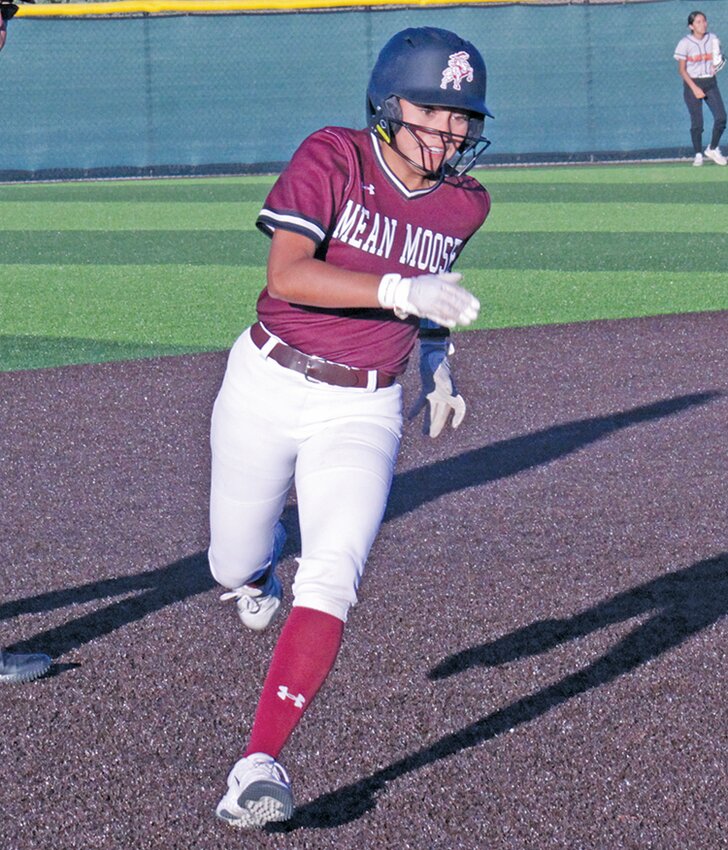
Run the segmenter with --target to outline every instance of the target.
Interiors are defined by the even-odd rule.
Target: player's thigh
[[[211,444],[210,537],[209,559],[213,575],[223,585],[235,587],[245,583],[268,562],[274,525],[280,517],[292,482],[296,451],[295,441],[286,427],[266,416],[265,393],[272,391],[272,386],[259,387],[254,380],[248,384],[238,381],[234,392],[230,391],[230,382],[224,382],[213,409],[210,440]]]
[[[296,482],[303,549],[334,545],[338,548],[352,548],[365,557],[381,522],[390,489],[400,438],[389,429],[370,423],[352,423],[331,428],[305,443],[300,450],[296,473]]]
[[[703,122],[703,118],[702,99],[696,98],[687,85],[685,85],[683,90],[684,100],[690,116],[692,128],[702,127]]]
[[[719,89],[716,85],[709,90],[706,94],[706,102],[716,122],[726,122],[726,112],[724,103]]]
[[[345,620],[348,608],[355,603],[366,560],[381,523],[390,490],[400,439],[398,430],[370,421],[354,421],[328,428],[304,444],[300,451],[296,471],[296,483],[302,551],[293,591],[297,603],[323,610]]]
[[[228,587],[237,587],[250,581],[269,561],[274,526],[282,513],[293,476],[293,457],[282,447],[276,446],[269,433],[256,433],[254,428],[247,427],[240,430],[250,436],[251,442],[245,451],[232,455],[219,447],[212,452],[210,502],[210,543],[208,555],[212,572],[217,581]]]

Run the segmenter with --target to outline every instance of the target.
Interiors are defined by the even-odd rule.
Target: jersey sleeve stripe
[[[324,240],[326,233],[319,223],[306,218],[299,214],[288,212],[279,212],[265,207],[260,213],[256,222],[258,227],[270,236],[278,228],[299,233],[308,237],[318,244]]]

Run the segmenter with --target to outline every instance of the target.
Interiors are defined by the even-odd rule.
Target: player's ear
[[[400,100],[397,96],[391,96],[384,101],[384,110],[386,114],[386,117],[398,121],[402,121],[402,112]]]
[[[382,137],[389,143],[401,127],[402,113],[399,97],[395,96],[390,96],[383,101],[380,108],[377,109],[376,124],[377,130]]]

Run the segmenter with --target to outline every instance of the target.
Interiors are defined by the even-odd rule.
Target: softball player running
[[[416,27],[395,34],[379,54],[368,88],[368,127],[362,131],[329,126],[306,138],[270,192],[256,223],[271,240],[266,283],[257,304],[258,321],[234,343],[212,416],[211,538],[209,556],[212,575],[228,590],[222,598],[235,600],[242,624],[258,632],[268,626],[281,604],[282,588],[274,570],[286,537],[279,520],[291,485],[296,485],[302,549],[292,590],[294,605],[281,631],[262,690],[249,741],[231,772],[216,814],[234,826],[253,827],[290,818],[294,804],[288,774],[276,760],[334,664],[350,607],[355,604],[365,562],[383,517],[401,437],[401,387],[395,380],[404,370],[418,334],[422,333],[421,370],[428,431],[434,437],[450,417],[457,428],[466,409],[451,380],[448,360],[449,328],[474,322],[480,305],[451,269],[468,240],[484,222],[491,204],[486,189],[466,174],[489,145],[483,134],[487,70],[478,49],[449,30]]]

